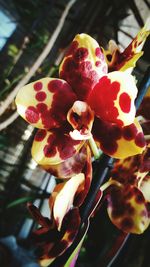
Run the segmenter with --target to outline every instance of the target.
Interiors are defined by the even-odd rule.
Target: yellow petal
[[[35,136],[34,141],[32,147],[32,156],[37,163],[43,167],[48,166],[55,165],[66,160],[66,159],[70,158],[77,153],[82,146],[83,142],[73,140],[69,135],[69,134],[65,133],[65,128],[61,128],[51,131],[42,130],[38,130]]]
[[[141,191],[137,188],[133,186],[128,185],[126,186],[116,187],[112,188],[112,190],[110,193],[108,200],[108,214],[112,222],[120,229],[125,232],[130,233],[140,234],[144,232],[146,230],[150,223],[147,206],[143,195]]]
[[[50,202],[52,197],[56,198],[52,201],[54,201],[53,208],[53,215],[57,225],[58,230],[60,231],[62,223],[64,217],[67,213],[73,206],[73,203],[74,197],[79,186],[83,183],[84,183],[85,177],[84,173],[81,173],[76,175],[67,181],[62,184],[61,185],[61,189],[59,185],[55,187],[53,192],[50,198]]]
[[[103,120],[96,119],[94,122],[93,128],[92,130],[93,136],[98,145],[102,151],[106,154],[115,158],[121,159],[129,157],[137,154],[141,154],[144,150],[146,145],[142,129],[138,121],[135,119],[134,123],[128,126],[122,127],[122,128],[114,124],[107,123],[102,121]]]
[[[38,128],[44,129],[48,129],[57,128],[61,126],[66,119],[67,113],[73,104],[76,99],[76,97],[71,88],[64,80],[48,78],[44,78],[29,84],[20,89],[17,95],[16,100],[17,109],[19,114],[29,123]]]
[[[137,131],[134,137],[130,139],[130,138],[127,133],[129,131],[127,130],[126,132],[127,127],[130,128],[130,125],[129,127],[127,126],[126,128],[124,127],[123,137],[117,141],[118,148],[117,151],[114,156],[116,158],[125,158],[139,154],[140,154],[145,150],[146,144],[144,138],[143,132],[141,127],[138,121],[135,119],[134,123],[132,124],[136,130]],[[129,139],[131,140],[128,140]]]
[[[104,59],[104,56],[97,42],[93,38],[86,34],[82,33],[75,36],[74,40],[71,44],[68,52],[61,64],[60,69],[60,77],[68,82],[71,86],[73,90],[76,94],[79,100],[86,100],[87,96],[99,79],[101,77],[107,73],[107,65]]]

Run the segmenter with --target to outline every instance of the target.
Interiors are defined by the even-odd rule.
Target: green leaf
[[[33,196],[29,196],[27,197],[23,197],[15,200],[9,203],[6,208],[8,208],[6,209],[12,208],[23,203],[25,203],[29,201],[33,200],[38,197]]]

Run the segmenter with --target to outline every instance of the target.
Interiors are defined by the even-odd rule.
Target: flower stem
[[[91,136],[89,140],[88,140],[92,151],[95,159],[96,160],[97,158],[98,160],[101,154],[101,152],[98,148],[93,138],[93,136]]]
[[[114,180],[110,179],[110,180],[103,184],[100,188],[101,192],[102,191],[106,190],[109,186],[114,185],[121,187],[121,184],[118,182]]]

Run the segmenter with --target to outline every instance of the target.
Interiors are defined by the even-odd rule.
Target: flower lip
[[[71,137],[75,140],[88,140],[91,136],[91,132],[94,119],[94,113],[88,105],[88,104],[82,101],[75,101],[72,107],[68,112],[67,117],[68,122],[70,123],[74,130],[70,132]]]

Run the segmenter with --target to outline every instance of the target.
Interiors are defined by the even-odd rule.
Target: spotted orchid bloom
[[[144,44],[149,34],[149,20],[145,25],[139,32],[137,35],[125,50],[122,53],[116,43],[112,40],[109,41],[108,51],[103,49],[103,50],[108,67],[110,71],[114,71],[119,70],[124,71],[129,70],[134,68],[138,59],[143,55],[143,51],[141,51]]]
[[[40,213],[39,209],[35,206],[29,202],[28,207],[28,208],[31,214],[34,219],[40,226],[40,228],[39,228],[32,233],[32,237],[38,247],[38,251],[37,252],[39,259],[40,266],[45,267],[52,263],[55,259],[57,257],[64,253],[67,248],[71,245],[75,238],[78,231],[78,229],[80,225],[80,219],[79,212],[78,208],[74,208],[70,210],[66,216],[64,218],[61,231],[58,231],[58,230],[52,217],[50,220],[49,218],[45,217]]]
[[[69,180],[59,184],[55,187],[49,199],[49,205],[51,213],[51,218],[45,218],[35,206],[29,203],[28,208],[32,216],[37,222],[40,226],[40,228],[34,231],[32,235],[33,239],[38,247],[38,255],[40,266],[47,266],[52,263],[55,259],[64,253],[70,246],[74,240],[78,232],[81,220],[80,218],[79,207],[82,205],[87,194],[90,186],[92,177],[91,158],[91,154],[89,149],[87,146],[87,159],[84,167],[83,168],[82,173],[76,175],[69,179]],[[102,198],[100,194],[99,199]]]
[[[47,266],[63,253],[72,243],[78,231],[80,223],[80,217],[79,208],[82,204],[89,190],[91,184],[92,176],[91,153],[95,154],[95,145],[106,154],[112,157],[122,159],[142,153],[146,145],[142,129],[139,123],[135,117],[135,107],[134,102],[137,95],[137,90],[134,79],[131,75],[121,71],[115,71],[108,73],[108,67],[103,52],[96,41],[87,34],[77,34],[70,46],[66,55],[60,66],[59,75],[59,79],[51,78],[44,78],[29,84],[20,89],[16,98],[16,103],[19,114],[29,123],[38,129],[33,141],[32,150],[32,156],[37,163],[48,172],[59,178],[66,180],[56,186],[50,198],[49,203],[51,211],[51,219],[44,218],[40,213],[37,208],[32,205],[28,207],[33,216],[41,226],[34,234],[35,239],[39,245],[40,249],[40,262],[41,266]],[[74,224],[74,229],[70,227]],[[77,218],[76,223],[74,218]]]
[[[111,179],[107,183],[112,185],[109,192],[107,196],[108,204],[108,214],[113,224],[123,231],[129,233],[141,234],[146,230],[150,223],[150,187],[150,178],[149,174],[150,168],[150,147],[149,145],[142,155],[135,155],[137,156],[127,158],[123,160],[118,160],[115,164],[113,169],[111,173]]]
[[[113,169],[111,172],[111,179],[105,184],[109,185],[109,183],[113,185],[108,194],[108,213],[111,220],[118,228],[128,233],[134,233],[139,234],[144,232],[150,224],[150,174],[149,176],[150,168],[150,112],[149,114],[150,106],[150,87],[146,94],[138,111],[138,116],[141,121],[147,145],[143,153],[135,156],[120,160],[116,161]]]
[[[90,142],[94,138],[99,148],[105,153],[115,158],[123,158],[137,154],[142,153],[145,147],[145,143],[141,127],[135,117],[135,108],[134,101],[137,94],[137,90],[134,79],[131,75],[121,71],[115,71],[107,74],[107,65],[103,54],[98,44],[93,38],[86,34],[78,34],[74,39],[60,67],[60,79],[50,78],[44,78],[23,87],[19,92],[16,98],[17,109],[20,115],[28,122],[39,129],[35,136],[32,148],[32,155],[36,162],[49,172],[60,178],[68,178],[80,172],[86,159],[86,155],[84,147],[85,143]]]

